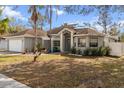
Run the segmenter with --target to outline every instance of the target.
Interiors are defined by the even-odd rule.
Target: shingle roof
[[[9,35],[10,36],[30,36],[28,35],[32,36],[35,36],[35,32],[31,29],[26,29],[26,30],[19,32]],[[37,30],[37,36],[47,36],[47,32],[41,30]]]
[[[62,30],[62,29],[67,28],[75,32],[76,35],[82,34],[93,35],[103,35],[103,34],[93,29],[89,28],[84,28],[76,29],[75,27],[67,25],[64,25],[53,29],[52,30],[47,32],[49,34],[56,34]]]
[[[103,34],[93,29],[89,28],[83,28],[79,29],[75,29],[76,31],[75,35],[76,34],[78,34],[76,35],[81,34],[94,35],[103,35]]]
[[[61,26],[53,29],[50,31],[50,30],[46,32],[49,34],[56,34],[62,30],[62,29],[67,28],[73,31],[75,31],[73,26],[71,25],[69,25],[65,24]]]

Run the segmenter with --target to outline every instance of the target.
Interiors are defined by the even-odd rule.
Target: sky
[[[56,11],[53,7],[53,17],[52,24],[52,28],[58,27],[64,24],[64,23],[73,24],[77,24],[81,26],[82,26],[84,22],[87,23],[88,23],[92,24],[98,20],[98,16],[96,12],[94,12],[90,14],[85,16],[81,15],[73,14],[69,14],[62,10],[61,8],[57,10],[57,13],[58,17],[56,17]],[[15,6],[5,6],[4,11],[3,9],[2,16],[4,17],[8,17],[16,19],[17,22],[24,25],[28,28],[30,28],[29,23],[30,25],[29,20],[29,19],[31,15],[32,14],[28,13],[28,10],[29,6],[23,5],[19,5],[19,7],[18,5],[16,9]],[[122,17],[119,21],[118,16],[118,14],[117,13],[113,13],[112,15],[113,21],[117,22],[115,21],[117,21],[121,23],[124,23],[124,19],[123,15]],[[43,28],[46,30],[50,29],[49,28],[49,24],[45,24]],[[98,29],[96,30],[102,30],[102,27],[98,25],[96,25],[94,26]],[[43,12],[41,9],[41,13]],[[122,29],[121,29],[122,31],[124,30]]]

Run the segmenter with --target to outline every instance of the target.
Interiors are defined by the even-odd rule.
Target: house
[[[38,42],[39,43],[41,44],[43,48],[45,48],[49,50],[51,50],[51,52],[70,52],[71,49],[74,48],[77,50],[81,50],[83,54],[83,51],[88,48],[97,48],[103,46],[109,46],[112,50],[111,55],[120,55],[124,54],[124,53],[121,53],[122,49],[121,48],[122,45],[123,44],[117,44],[118,40],[118,37],[116,36],[112,36],[101,33],[95,29],[89,28],[76,28],[72,25],[65,24],[61,26],[53,29],[51,31],[47,31],[37,30],[37,34]],[[24,52],[25,50],[29,51],[29,52],[33,50],[35,43],[35,33],[32,29],[28,29],[23,31],[4,37],[4,41],[8,42],[7,43],[6,46],[6,50],[11,51],[20,52]],[[118,54],[118,51],[116,49],[119,49],[120,49]],[[115,48],[116,47],[121,47],[119,48]],[[123,49],[124,51],[124,48]]]
[[[7,43],[6,38],[0,37],[0,51],[3,51],[7,49]]]
[[[114,42],[118,41],[118,38],[113,37],[108,35],[106,35],[95,30],[96,29],[86,28],[82,28],[78,29],[74,27],[71,25],[69,25],[65,24],[61,26],[53,29],[50,31],[48,31],[48,35],[50,35],[51,39],[51,51],[53,52],[57,51],[64,52],[69,52],[73,47],[77,49],[76,50],[80,49],[83,53],[83,49],[84,50],[87,48],[97,48],[105,45],[107,46],[110,42]]]
[[[7,49],[5,49],[9,51],[20,52],[24,52],[25,50],[30,52],[31,51],[33,50],[35,43],[35,33],[32,29],[29,29],[19,32],[16,33],[5,37],[3,37],[7,39],[5,40],[9,43],[7,45]],[[47,32],[45,32],[41,30],[37,30],[37,34],[38,44],[39,42],[42,46],[43,47],[48,49],[50,47],[48,45],[49,41],[49,37],[47,36]]]

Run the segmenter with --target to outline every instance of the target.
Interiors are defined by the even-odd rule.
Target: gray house
[[[99,32],[94,29],[90,28],[82,28],[78,29],[70,25],[65,24],[61,26],[53,29],[51,31],[47,31],[47,32],[41,30],[37,30],[37,33],[38,41],[42,46],[43,47],[49,50],[51,50],[51,52],[69,52],[73,47],[77,49],[76,50],[80,49],[82,52],[87,48],[97,48],[105,45],[106,46],[110,46],[110,43],[119,41],[118,40],[118,37],[107,35],[104,34]],[[26,51],[24,50],[32,51],[33,47],[34,47],[35,35],[34,31],[30,29],[27,29],[27,30],[16,33],[15,34],[4,37],[5,38],[7,43],[6,44],[6,50],[10,51],[21,52]]]
[[[95,30],[96,29],[87,28],[83,28],[77,29],[70,25],[65,24],[61,26],[52,30],[53,31],[48,31],[48,35],[52,36],[51,37],[51,51],[53,52],[57,50],[58,52],[60,49],[60,52],[66,52],[70,51],[71,48],[76,47],[74,48],[79,49],[83,52],[84,49],[89,48],[97,48],[102,46],[105,45],[107,46],[109,44],[107,43],[114,42],[118,41],[118,37],[106,35]]]
[[[5,49],[9,51],[22,52],[26,50],[30,52],[34,48],[35,40],[35,34],[33,30],[29,29],[27,29],[27,30],[16,33],[5,37],[7,42],[8,42],[7,45],[7,49]],[[48,49],[49,48],[48,43],[49,45],[49,36],[48,38],[47,33],[41,30],[37,30],[37,32],[38,44],[39,42],[42,46],[43,47]]]

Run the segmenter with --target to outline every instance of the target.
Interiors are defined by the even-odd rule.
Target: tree
[[[123,42],[124,42],[124,31],[122,34],[121,32],[120,41]]]
[[[110,30],[108,30],[108,33],[113,36],[116,36],[120,34],[120,27],[121,29],[120,24],[114,23],[110,28]]]
[[[65,6],[64,9],[67,13],[72,14],[80,14],[84,16],[89,14],[90,13],[94,10],[94,7],[90,5],[67,5],[69,6]]]
[[[31,7],[30,5],[28,12],[31,13],[31,18],[30,18],[33,24],[33,28],[35,33],[35,39],[34,52],[35,56],[34,57],[33,62],[36,62],[37,58],[41,55],[41,49],[38,49],[37,45],[38,47],[39,45],[37,39],[37,23],[39,19],[40,16],[42,19],[42,16],[38,10],[38,8],[41,9],[42,7],[43,6],[38,6],[32,5]]]
[[[107,34],[109,32],[107,32],[109,27],[112,25],[112,20],[111,13],[112,9],[111,11],[112,7],[112,6],[105,5],[101,5],[99,6],[95,6],[95,7],[98,12],[98,19],[97,24],[99,24],[103,29],[103,33]]]
[[[9,26],[9,22],[10,22],[9,18],[6,18],[2,19],[1,17],[4,7],[5,6],[0,6],[0,33],[1,35],[8,32]]]
[[[90,14],[90,13],[94,13],[94,11],[97,15],[98,13],[98,22],[96,19],[96,24],[98,24],[103,28],[103,32],[106,33],[107,33],[107,31],[110,25],[111,27],[112,23],[111,19],[112,21],[111,12],[116,12],[112,10],[116,9],[115,6],[107,5],[102,5],[92,6],[94,5],[86,6],[75,6],[71,5],[73,6],[66,6],[65,9],[67,13],[74,14],[80,14],[84,16]]]
[[[48,21],[49,25],[49,30],[51,33],[52,29],[52,23],[53,13],[53,9],[57,10],[56,11],[56,15],[58,18],[57,13],[58,8],[59,10],[59,6],[56,6],[49,5],[45,6],[45,15]],[[50,47],[51,45],[51,35],[49,35],[50,41]],[[51,50],[51,49],[50,48],[50,50]]]
[[[9,26],[9,19],[7,18],[0,20],[0,33],[1,35],[8,32]]]

